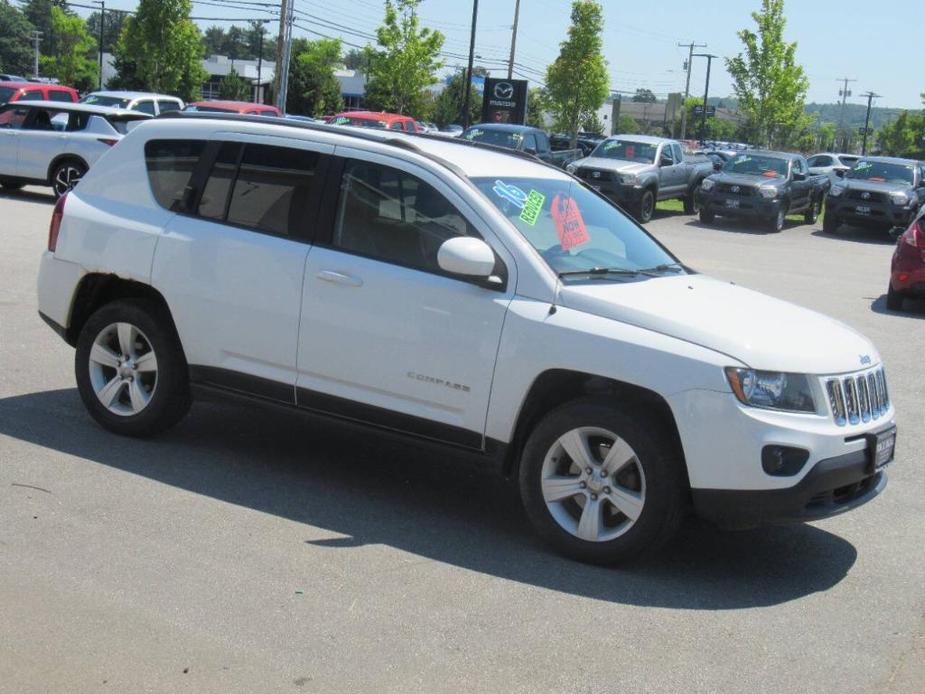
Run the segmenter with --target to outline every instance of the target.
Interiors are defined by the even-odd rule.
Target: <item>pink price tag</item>
[[[552,202],[551,213],[560,242],[561,248],[565,251],[586,243],[591,240],[582,216],[574,199],[557,194]]]

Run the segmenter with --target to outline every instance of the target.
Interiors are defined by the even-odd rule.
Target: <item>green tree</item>
[[[226,38],[226,34],[224,28],[219,26],[214,25],[207,28],[203,33],[202,37],[205,56],[217,55],[223,55]]]
[[[232,68],[230,72],[222,78],[219,84],[219,94],[221,99],[237,101],[248,101],[251,97],[251,85]]]
[[[639,127],[634,118],[626,114],[621,114],[618,119],[613,134],[635,134],[639,132]]]
[[[52,16],[52,8],[56,7],[69,14],[74,14],[67,7],[67,0],[26,0],[22,5],[22,10],[26,17],[36,30],[42,32],[41,52],[46,55],[56,54],[57,37],[54,30]]]
[[[896,120],[883,126],[880,131],[877,140],[883,155],[916,158],[925,157],[925,144],[922,140],[925,129],[925,119],[922,115],[913,113],[909,111],[903,111]]]
[[[104,52],[112,53],[120,35],[126,18],[128,13],[115,10],[111,10],[107,9],[103,26],[103,38],[102,42]],[[90,35],[99,42],[101,14],[98,12],[92,12],[87,19],[87,29]]]
[[[461,70],[455,74],[447,81],[444,89],[436,95],[433,105],[433,110],[431,118],[441,128],[449,124],[461,124],[464,95],[465,81],[465,70]],[[477,123],[481,121],[481,117],[483,101],[482,97],[473,91],[470,98],[469,117],[469,123]],[[487,71],[483,66],[474,66],[472,75],[487,76]]]
[[[34,27],[22,12],[11,5],[5,0],[0,0],[0,56],[0,70],[25,76],[32,73],[33,67],[33,52],[29,38],[32,34]]]
[[[315,41],[300,40],[294,43],[287,98],[287,112],[305,115],[320,116],[341,111],[343,103],[339,82],[334,75],[334,71],[342,64],[342,48],[340,39],[320,39]]]
[[[424,90],[438,81],[435,73],[444,65],[439,57],[444,41],[443,33],[425,28],[421,28],[417,10],[420,0],[385,0],[385,16],[382,24],[377,30],[377,48],[367,47],[366,56],[370,66],[367,86],[366,101],[370,107],[401,114],[416,114],[424,103]]]
[[[657,99],[654,93],[650,89],[644,88],[638,88],[634,96],[633,96],[631,101],[643,103],[655,103]]]
[[[96,42],[88,32],[84,20],[77,15],[66,13],[55,5],[51,10],[51,25],[56,37],[56,47],[53,55],[42,57],[40,62],[42,73],[57,78],[61,83],[72,86],[80,91],[88,91],[97,85],[98,75],[98,63],[96,57]]]
[[[583,119],[601,107],[605,101],[609,91],[606,64],[602,52],[603,10],[597,0],[573,0],[571,14],[571,24],[568,30],[568,38],[560,44],[560,53],[554,63],[548,67],[546,81],[550,107],[555,119],[555,130],[569,133],[572,138],[572,148],[576,146],[578,129]]]
[[[545,129],[545,113],[548,109],[548,97],[544,89],[540,87],[533,87],[528,90],[527,105],[526,124],[530,126]]]
[[[823,151],[835,149],[835,142],[837,134],[837,127],[835,123],[829,122],[824,122],[816,127],[817,145],[818,149]]]
[[[110,86],[125,88],[141,88],[164,93],[175,94],[188,101],[199,98],[206,73],[202,66],[203,46],[199,29],[190,19],[191,0],[140,0],[136,14],[128,19],[114,51],[114,65],[117,71],[117,78],[110,82]]]
[[[251,21],[249,26],[245,31],[245,39],[247,46],[248,59],[255,60],[260,56],[262,48],[262,56],[263,60],[271,60],[275,59],[275,49],[276,41],[274,36],[268,36],[264,22],[260,21]]]
[[[809,84],[802,67],[796,63],[796,42],[789,43],[784,40],[785,17],[784,12],[784,0],[762,0],[762,10],[751,14],[757,25],[757,33],[744,29],[737,33],[745,48],[745,53],[726,60],[727,69],[733,81],[733,89],[739,101],[739,109],[747,118],[750,133],[755,143],[784,148],[812,122],[805,113],[805,99]]]
[[[361,49],[352,48],[344,54],[343,64],[346,69],[351,70],[356,70],[365,74],[367,67],[367,58],[365,52]]]

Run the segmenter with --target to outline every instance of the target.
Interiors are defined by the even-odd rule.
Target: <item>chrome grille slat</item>
[[[833,420],[838,426],[855,425],[872,421],[886,415],[889,408],[885,371],[881,366],[851,374],[821,378]]]

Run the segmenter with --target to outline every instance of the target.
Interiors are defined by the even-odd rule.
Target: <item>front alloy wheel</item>
[[[541,485],[545,503],[550,514],[563,530],[587,542],[602,542],[614,539],[628,531],[640,516],[645,503],[646,484],[644,472],[632,447],[613,432],[598,427],[580,427],[569,431],[557,439],[547,453],[543,465]]]
[[[638,221],[641,223],[646,223],[650,221],[654,213],[655,205],[655,194],[650,190],[645,190],[642,195],[638,205]]]

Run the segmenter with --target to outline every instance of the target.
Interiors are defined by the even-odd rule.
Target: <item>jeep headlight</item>
[[[709,191],[713,189],[715,185],[714,181],[706,177],[701,183],[701,187],[703,191]]]
[[[758,189],[761,196],[766,199],[772,199],[778,196],[778,189],[774,187],[767,186],[763,186]]]
[[[844,190],[845,190],[844,186],[834,185],[836,186],[832,186],[828,193],[829,197],[837,197],[843,194]]]
[[[620,174],[620,180],[623,185],[636,185],[638,182],[638,177],[634,174]]]
[[[726,367],[725,373],[735,395],[742,403],[754,407],[795,412],[815,412],[816,410],[808,376],[802,374],[761,371],[746,368]]]
[[[890,194],[891,201],[894,205],[903,206],[909,203],[910,198],[907,193],[902,191],[892,192]]]

